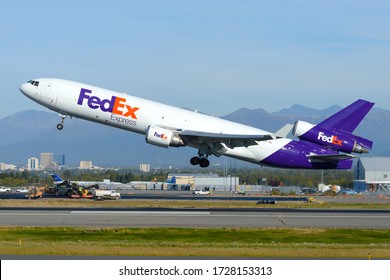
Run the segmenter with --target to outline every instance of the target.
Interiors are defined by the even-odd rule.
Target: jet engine
[[[157,146],[162,147],[168,148],[169,146],[174,147],[178,147],[183,146],[185,145],[183,141],[178,134],[174,131],[173,130],[160,127],[156,126],[149,126],[148,130],[147,130],[145,139],[147,143]]]
[[[355,135],[349,132],[335,129],[329,129],[325,128],[302,121],[297,121],[294,126],[293,131],[293,135],[297,137],[301,140],[305,140],[324,146],[332,148],[334,150],[347,153],[355,152],[356,153],[368,153],[371,148],[372,148],[373,142],[364,138]]]

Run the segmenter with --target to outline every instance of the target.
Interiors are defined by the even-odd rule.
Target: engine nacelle
[[[156,126],[149,126],[149,127],[146,133],[146,137],[145,138],[147,143],[157,146],[162,147],[168,148],[169,146],[176,147],[182,146],[186,145],[184,143],[178,134],[174,131],[169,129],[163,128]]]
[[[303,135],[314,127],[315,125],[312,124],[307,122],[301,121],[296,121],[294,126],[293,129],[292,134],[297,137],[299,137],[302,135]]]
[[[299,139],[309,141],[324,146],[329,147],[337,151],[348,153],[354,152],[357,153],[368,153],[371,148],[372,148],[373,142],[364,138],[357,136],[345,131],[340,131],[333,129],[328,129],[302,121],[297,121],[293,129],[293,135],[298,137]]]

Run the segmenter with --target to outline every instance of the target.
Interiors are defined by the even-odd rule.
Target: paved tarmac
[[[266,197],[263,194],[255,192],[249,192],[245,195],[236,194],[228,192],[216,192],[212,195],[195,195],[190,191],[173,191],[151,190],[116,190],[121,193],[121,200],[137,200],[141,199],[164,200],[223,200],[230,201],[228,200],[251,201],[257,201],[262,197]],[[390,194],[384,195],[377,195],[369,193],[364,195],[349,195],[327,196],[321,196],[319,195],[313,196],[316,200],[331,203],[357,203],[355,204],[364,203],[390,204]],[[25,193],[20,193],[13,192],[9,193],[0,193],[0,199],[26,199]],[[44,194],[44,198],[59,198],[54,195]],[[281,198],[284,202],[293,197],[283,196]],[[296,198],[308,198],[311,196],[296,196]],[[270,197],[270,199],[275,199],[275,197]]]
[[[71,209],[49,208],[45,209],[39,208],[0,208],[0,226],[74,226],[97,227],[186,227],[191,228],[250,227],[271,227],[292,228],[296,227],[321,228],[375,228],[390,229],[390,210],[334,210],[312,209],[215,209],[168,209],[160,208],[112,209],[106,208],[95,209],[75,208]]]
[[[135,208],[95,208],[91,209],[85,208],[31,208],[5,207],[0,209],[0,226],[76,226],[99,227],[207,227],[211,228],[224,227],[317,227],[338,228],[383,228],[390,229],[390,210],[344,210],[322,209],[252,208],[207,209]],[[122,190],[122,199],[197,200],[248,200],[255,201],[260,199],[258,195],[234,195],[227,193],[218,194],[211,196],[195,196],[191,192],[173,191],[138,191]],[[388,197],[337,196],[339,197],[317,197],[316,199],[335,203],[339,202],[344,203],[390,203]],[[24,193],[1,194],[0,199],[26,199]]]

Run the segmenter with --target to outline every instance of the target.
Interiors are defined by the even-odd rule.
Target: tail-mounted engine
[[[184,143],[178,134],[174,131],[169,129],[163,128],[156,126],[149,126],[149,127],[146,133],[146,138],[145,138],[147,143],[161,147],[163,147],[168,148],[169,146],[174,147],[178,147],[186,145]]]
[[[299,139],[308,141],[324,146],[329,147],[337,151],[348,153],[354,152],[357,153],[367,153],[372,149],[373,142],[364,138],[352,134],[352,133],[335,129],[326,129],[319,126],[315,125],[302,121],[297,121],[294,126],[293,131],[293,135],[299,138]]]

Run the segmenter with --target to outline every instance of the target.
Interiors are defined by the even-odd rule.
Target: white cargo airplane
[[[373,144],[370,140],[351,134],[374,104],[363,100],[358,100],[316,126],[307,122],[297,121],[293,130],[293,135],[298,136],[299,140],[285,138],[293,126],[287,125],[274,134],[260,129],[192,111],[175,107],[81,83],[67,80],[51,78],[41,78],[28,81],[20,86],[21,92],[34,101],[60,114],[61,122],[56,126],[59,130],[63,129],[64,119],[68,116],[80,118],[138,133],[144,135],[147,143],[165,148],[172,147],[188,146],[198,149],[198,155],[190,159],[191,164],[203,167],[209,166],[208,156],[213,155],[218,157],[222,155],[261,165],[289,168],[322,169],[350,169],[352,164],[352,152],[365,153],[371,149]]]

